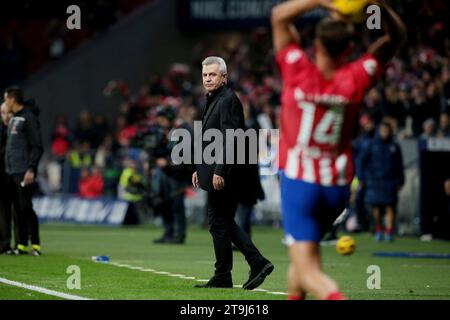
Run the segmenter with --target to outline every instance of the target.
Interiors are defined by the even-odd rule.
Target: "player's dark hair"
[[[9,99],[10,98],[14,98],[14,99],[19,105],[23,105],[24,103],[24,93],[22,89],[18,87],[10,87],[6,89],[5,92]]]
[[[320,41],[329,55],[334,58],[337,58],[345,52],[349,47],[351,43],[353,32],[352,26],[344,22],[340,21],[330,18],[326,18],[321,20],[318,24],[316,28],[316,36]]]

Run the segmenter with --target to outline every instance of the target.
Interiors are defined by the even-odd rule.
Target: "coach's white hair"
[[[218,64],[221,72],[223,74],[227,74],[227,67],[226,63],[223,58],[216,56],[210,56],[206,58],[205,58],[202,63],[203,66],[214,64]]]

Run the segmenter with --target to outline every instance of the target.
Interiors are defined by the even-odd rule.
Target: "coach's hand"
[[[224,178],[218,175],[214,174],[213,177],[213,186],[215,190],[219,190],[223,189],[225,185],[225,181]]]
[[[192,176],[192,184],[194,188],[198,188],[199,186],[197,171],[195,171]]]
[[[24,186],[26,186],[31,185],[34,181],[35,176],[33,171],[31,170],[27,170],[24,176],[23,183],[24,181]]]

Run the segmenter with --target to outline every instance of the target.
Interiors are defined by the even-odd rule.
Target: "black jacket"
[[[4,122],[0,121],[0,179],[4,180],[5,168],[5,155],[7,136],[7,127],[2,123]]]
[[[240,129],[245,130],[245,125],[243,109],[242,105],[235,93],[226,86],[222,86],[208,98],[207,103],[202,115],[202,133],[209,129],[219,129],[222,133],[224,142],[222,158],[223,158],[222,164],[208,164],[204,162],[196,165],[199,182],[201,188],[207,191],[214,191],[212,183],[214,173],[215,174],[223,177],[226,185],[230,186],[239,196],[240,200],[248,199],[249,197],[254,198],[254,195],[249,194],[259,182],[259,176],[257,173],[257,164],[252,165],[248,164],[248,155],[245,164],[236,164],[237,150],[234,150],[234,164],[226,164],[226,157],[227,149],[225,145],[226,129]],[[206,147],[212,142],[206,141],[202,141],[202,154]],[[246,156],[249,152],[248,144],[246,144]]]
[[[24,174],[28,169],[32,169],[36,174],[38,164],[43,152],[43,148],[40,129],[40,124],[38,119],[39,109],[34,106],[25,106],[22,110],[16,113],[11,119],[8,126],[8,137],[6,145],[5,160],[6,172],[9,174]]]

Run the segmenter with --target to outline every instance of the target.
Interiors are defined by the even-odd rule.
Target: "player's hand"
[[[219,190],[223,189],[225,185],[225,181],[224,178],[218,175],[214,174],[213,177],[213,186],[215,190]]]
[[[349,16],[342,14],[339,10],[334,4],[332,0],[319,0],[320,6],[321,6],[327,10],[330,11],[330,16],[334,19],[341,21],[348,21],[349,17]]]
[[[328,10],[331,12],[339,12],[337,8],[333,3],[332,0],[319,0],[319,5]]]
[[[195,171],[192,176],[192,184],[194,188],[198,188],[199,186],[197,171]]]
[[[31,185],[34,181],[35,176],[33,171],[31,170],[27,170],[24,176],[23,182],[24,186],[26,186]]]

